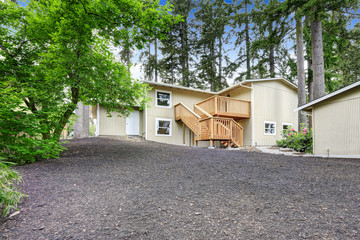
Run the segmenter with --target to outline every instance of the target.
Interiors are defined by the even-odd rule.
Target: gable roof
[[[336,91],[319,98],[314,100],[295,109],[295,111],[304,110],[310,110],[312,106],[313,106],[317,104],[333,97],[345,92],[358,86],[360,86],[360,81],[359,81],[352,84],[340,89]]]
[[[287,85],[297,90],[298,88],[298,86],[297,85],[282,77],[278,77],[276,78],[270,78],[254,79],[250,79],[243,81],[246,82],[259,82],[268,81],[272,81],[276,80],[281,81]]]
[[[296,90],[298,89],[297,85],[296,85],[288,80],[284,78],[280,77],[276,78],[270,78],[252,79],[248,79],[241,82],[232,86],[222,90],[216,93],[218,94],[222,94],[233,90],[237,88],[244,87],[244,84],[249,83],[256,82],[273,81],[280,81],[284,83],[292,88]],[[246,85],[245,87],[247,87]]]
[[[269,78],[255,79],[251,79],[245,80],[239,83],[222,90],[218,92],[214,92],[210,91],[197,89],[193,88],[176,85],[168,84],[159,82],[145,81],[145,80],[142,82],[152,85],[160,86],[165,87],[180,89],[191,91],[204,93],[216,95],[219,95],[229,91],[231,91],[238,88],[244,87],[244,85],[243,84],[255,82],[270,81],[281,81],[296,90],[297,90],[298,86],[284,78],[280,77],[278,78]]]
[[[151,85],[154,85],[164,87],[166,87],[180,89],[191,91],[205,93],[209,94],[213,94],[215,95],[217,93],[205,90],[197,89],[194,88],[181,86],[158,82],[146,81],[145,80],[141,82]]]

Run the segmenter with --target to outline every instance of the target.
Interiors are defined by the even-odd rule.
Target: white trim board
[[[167,137],[171,137],[172,135],[172,119],[160,118],[155,118],[155,136]],[[170,131],[169,135],[163,134],[158,134],[157,131],[158,127],[158,123],[159,119],[161,121],[169,121],[170,123],[170,127],[169,125]]]
[[[172,108],[172,92],[170,91],[158,89],[155,89],[155,105],[156,107],[165,108]],[[163,93],[164,93],[170,94],[169,105],[170,106],[164,106],[158,105],[158,100],[157,96],[158,92]]]
[[[313,106],[314,105],[318,103],[323,101],[340,94],[358,86],[360,86],[360,81],[359,81],[352,84],[347,86],[347,87],[342,88],[332,93],[326,95],[310,102],[295,109],[294,112],[306,109]]]

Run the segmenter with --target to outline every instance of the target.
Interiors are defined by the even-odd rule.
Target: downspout
[[[255,144],[255,122],[254,105],[255,105],[254,98],[255,100],[254,96],[254,92],[253,83],[251,83],[251,113],[251,128],[252,128],[251,130],[252,140],[251,144],[254,148]]]
[[[241,83],[239,85],[245,88],[252,89],[254,88],[252,87],[246,86]],[[251,84],[252,84],[252,83],[251,82]]]
[[[147,107],[145,107],[145,140],[147,140]]]
[[[100,123],[99,125],[100,117],[100,106],[98,102],[97,107],[97,114],[96,129],[96,134],[94,135],[99,136],[100,130]]]
[[[251,87],[247,86],[246,86],[241,83],[239,85],[245,88],[247,88],[251,90],[251,122],[251,146],[255,147],[255,123],[254,104],[254,93],[253,82],[251,82]]]

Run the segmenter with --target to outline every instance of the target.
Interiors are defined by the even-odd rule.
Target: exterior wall
[[[281,140],[282,123],[292,123],[294,128],[297,129],[298,122],[297,117],[297,112],[294,112],[297,106],[297,90],[289,87],[282,82],[273,80],[275,81],[269,81],[255,82],[253,83],[254,97],[254,109],[255,141],[255,145],[275,145],[277,140]],[[264,121],[276,122],[276,135],[264,135]]]
[[[230,97],[233,98],[244,100],[251,101],[251,89],[247,88],[239,88],[234,90],[229,93]],[[228,94],[222,94],[226,96]]]
[[[112,117],[107,117],[106,108],[100,106],[99,129],[100,129],[99,134],[100,135],[126,135],[126,119],[123,117],[117,117],[118,113],[114,112],[111,112]]]
[[[125,136],[126,134],[126,118],[124,117],[118,117],[119,113],[115,112],[111,112],[112,117],[107,117],[106,108],[100,106],[99,128],[100,129],[99,134],[100,135],[105,135],[121,136]],[[139,111],[139,136],[144,136],[145,134],[144,121],[144,111]]]
[[[175,121],[175,114],[174,105],[175,105],[181,102],[191,109],[193,110],[193,105],[209,97],[213,96],[213,94],[202,93],[200,92],[188,91],[181,89],[172,88],[159,86],[151,86],[153,90],[149,91],[149,95],[152,99],[150,106],[147,110],[147,140],[179,145],[183,145],[183,123],[180,121]],[[163,118],[172,120],[172,131],[171,136],[156,136],[156,118]],[[157,107],[156,105],[155,90],[163,90],[171,92],[171,108]],[[188,145],[190,144],[190,131],[186,126],[185,131],[185,144]],[[199,142],[199,146],[209,146],[208,142]]]
[[[313,108],[313,120],[314,154],[326,154],[349,155],[360,155],[360,86],[317,104]]]
[[[251,146],[252,132],[252,123],[251,119],[242,119],[237,122],[244,128],[243,135],[243,142],[244,146]],[[230,92],[229,94],[231,98],[234,98],[238,99],[251,101],[251,92],[252,90],[248,88],[239,88]],[[228,95],[226,94],[222,94],[226,96]]]

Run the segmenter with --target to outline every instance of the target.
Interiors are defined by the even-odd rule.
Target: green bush
[[[0,160],[0,186],[1,184],[0,193],[0,208],[3,212],[3,216],[8,216],[10,209],[17,209],[17,206],[26,195],[19,191],[21,189],[16,185],[21,182],[22,182],[22,178],[17,171],[10,168],[9,165],[13,165],[13,163],[4,162]]]
[[[290,148],[300,152],[303,152],[312,153],[313,140],[312,139],[312,131],[313,130],[305,128],[303,124],[301,127],[301,131],[300,132],[296,132],[294,128],[289,128],[283,132],[283,139],[278,141],[277,140],[277,145],[281,147]]]
[[[49,132],[49,125],[43,123],[39,115],[28,111],[21,99],[22,95],[17,93],[10,87],[5,84],[0,85],[0,158],[19,164],[24,164],[29,162],[33,162],[37,159],[44,158],[55,158],[65,148],[60,145],[57,139],[49,138],[44,140],[44,135]]]

